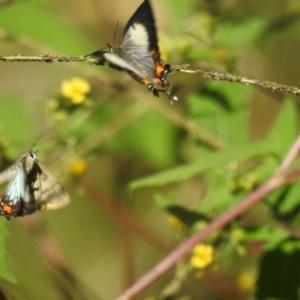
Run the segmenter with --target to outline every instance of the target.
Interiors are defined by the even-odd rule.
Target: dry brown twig
[[[237,76],[227,73],[223,73],[215,71],[193,70],[187,69],[188,65],[172,65],[171,67],[174,72],[180,72],[192,74],[201,76],[207,79],[237,83],[249,85],[253,85],[268,89],[274,92],[276,91],[297,96],[300,96],[300,89],[296,87],[279,84],[275,82],[266,81],[255,79],[249,79],[245,77]],[[6,55],[0,56],[0,62],[43,62],[47,63],[62,62],[87,62],[91,64],[95,64],[99,61],[85,56],[74,57],[59,55],[43,54],[45,55],[35,55],[31,56],[25,55]]]

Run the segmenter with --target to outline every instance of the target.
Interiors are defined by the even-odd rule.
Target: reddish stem
[[[276,174],[263,185],[249,195],[244,200],[217,219],[208,225],[205,229],[200,232],[195,234],[172,252],[132,286],[125,291],[122,295],[117,298],[117,300],[126,300],[131,299],[138,295],[167,271],[172,267],[181,259],[198,243],[202,241],[215,231],[225,226],[238,216],[245,212],[250,207],[262,199],[267,195],[285,183],[293,179],[297,176],[300,176],[300,172],[296,171],[286,174],[287,169],[299,151],[300,149],[300,134],[284,159]]]

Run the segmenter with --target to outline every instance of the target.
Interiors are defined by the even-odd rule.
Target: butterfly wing
[[[68,194],[61,185],[47,170],[43,165],[36,163],[36,167],[40,170],[37,173],[37,178],[33,185],[33,197],[37,203],[37,210],[54,210],[59,209],[65,206],[70,203],[70,198]]]
[[[14,217],[19,216],[22,211],[23,203],[24,199],[28,197],[29,196],[26,191],[25,183],[26,179],[26,175],[23,169],[18,169],[13,178],[8,185],[8,186],[4,194],[1,198],[0,207],[0,214],[6,216],[9,220],[9,217],[14,216]]]
[[[145,55],[150,51],[155,52],[159,52],[158,45],[155,22],[152,10],[149,1],[145,0],[138,8],[129,20],[126,25],[123,32],[122,42],[121,43],[124,49],[129,52],[136,58],[140,57],[141,51]],[[136,56],[133,54],[137,52]]]
[[[123,36],[121,44],[123,51],[129,54],[133,57],[145,68],[147,72],[151,77],[155,77],[156,73],[156,67],[161,64],[160,54],[158,44],[155,22],[152,10],[149,1],[145,0],[138,8],[128,22],[123,32]]]
[[[134,72],[135,70],[134,66],[118,55],[118,52],[122,52],[117,50],[117,51],[113,48],[111,48],[115,50],[112,52],[103,51],[99,50],[91,54],[89,54],[98,58],[98,59],[96,63],[98,65],[103,65],[103,66],[112,68],[119,71],[130,71]]]

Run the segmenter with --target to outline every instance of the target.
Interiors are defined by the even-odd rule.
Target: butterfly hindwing
[[[38,210],[54,210],[59,209],[65,206],[70,202],[70,198],[68,194],[64,189],[60,183],[50,174],[44,166],[39,163],[39,166],[41,170],[41,174],[40,172],[34,185],[35,194],[35,198],[38,199]]]

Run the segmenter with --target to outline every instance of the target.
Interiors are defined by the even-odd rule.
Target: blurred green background
[[[201,221],[204,213],[211,220],[240,200],[273,173],[296,136],[297,130],[298,99],[256,88],[230,83],[205,80],[199,76],[177,73],[168,77],[179,100],[171,106],[163,93],[157,100],[141,85],[124,73],[85,63],[0,63],[0,138],[2,171],[36,143],[39,159],[63,184],[71,196],[72,202],[68,207],[54,212],[46,212],[8,221],[1,219],[1,289],[8,299],[113,299],[149,270],[190,234],[196,230],[191,222],[192,212],[197,212],[196,221]],[[298,73],[300,38],[300,2],[295,0],[262,1],[254,0],[237,1],[199,0],[152,0],[151,4],[155,15],[162,56],[170,64],[190,64],[191,69],[217,70],[251,78],[278,82],[282,84],[300,86]],[[0,55],[27,55],[56,54],[78,56],[89,54],[112,42],[117,20],[119,24],[116,41],[120,40],[122,29],[142,1],[102,0],[79,1],[16,0],[11,3],[0,2]],[[215,267],[203,280],[192,273],[174,294],[174,299],[251,299],[253,293],[242,293],[229,273],[238,274],[242,264],[248,266],[258,261],[264,251],[258,246],[259,234],[282,241],[286,236],[257,232],[250,245],[223,244],[215,243],[218,260],[244,252],[245,263],[241,263],[239,257],[223,270],[216,260]],[[85,102],[79,105],[68,104],[61,94],[61,82],[78,76],[90,83],[91,89]],[[237,227],[249,226],[257,229],[282,220],[269,214],[267,205],[259,204]],[[155,299],[174,276],[173,269],[141,295],[138,299]],[[295,210],[299,202],[297,187],[292,186],[293,194],[282,209],[275,207],[281,215]],[[171,226],[167,219],[170,212],[180,219],[188,229],[180,230]],[[222,151],[202,138],[202,129],[224,146]],[[280,299],[299,299],[294,295],[275,298]],[[289,219],[296,227],[298,214]],[[269,202],[273,204],[279,199],[274,196]],[[181,214],[184,207],[188,214]],[[264,295],[256,299],[267,299]]]

